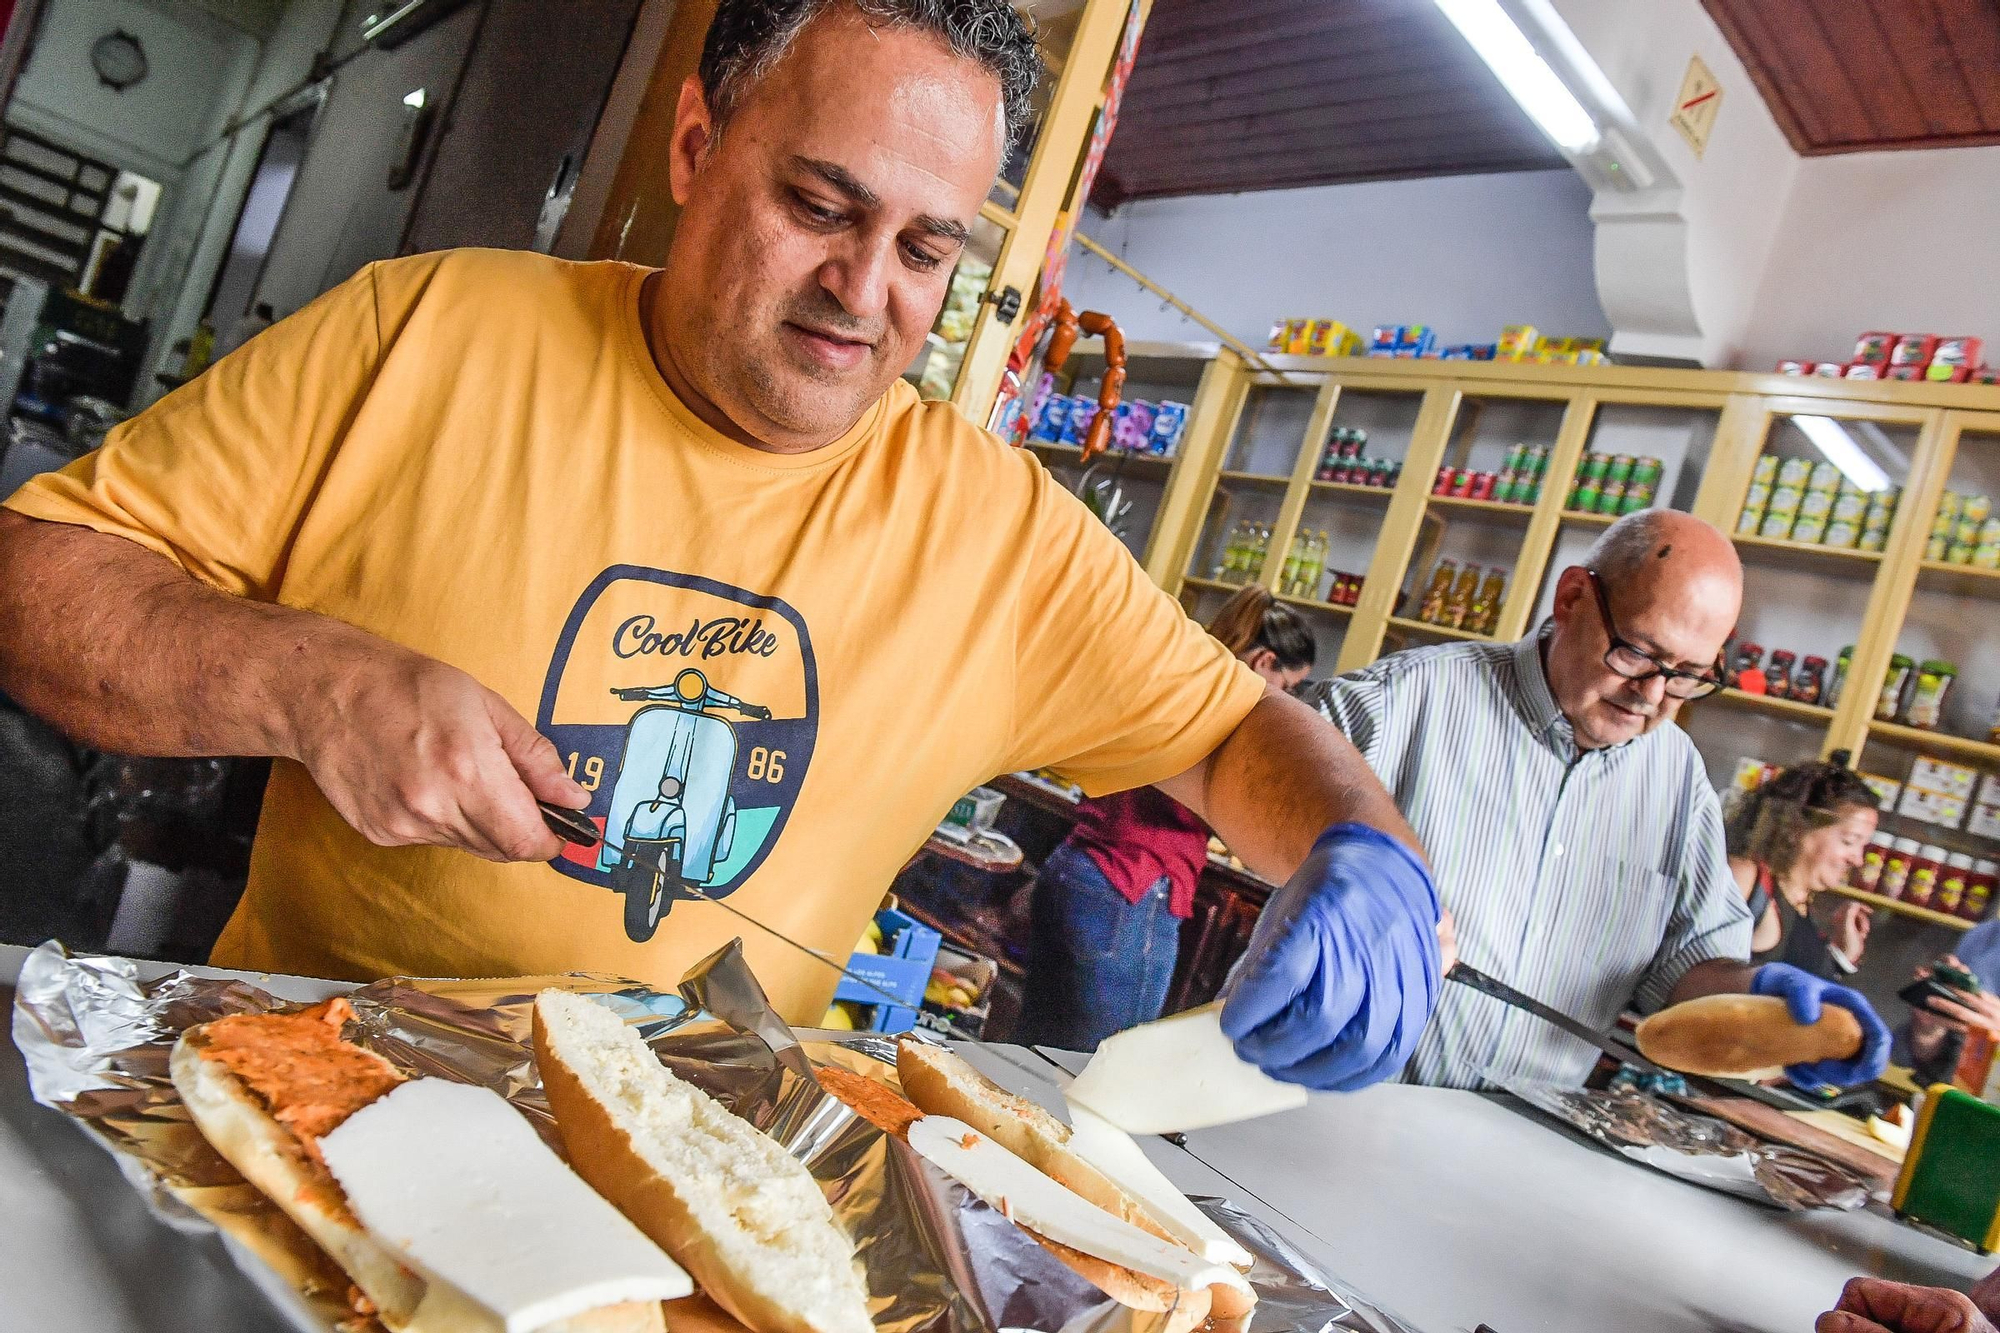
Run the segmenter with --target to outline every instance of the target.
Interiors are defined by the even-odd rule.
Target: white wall
[[[170,12],[129,0],[52,0],[37,34],[35,49],[19,80],[7,114],[10,121],[169,186],[175,186],[188,159],[211,136],[237,104],[259,53],[257,40],[188,6]],[[91,67],[89,49],[100,38],[121,28],[140,40],[149,64],[148,77],[120,93],[101,83]]]
[[[1799,162],[1734,51],[1696,0],[1553,0],[1553,7],[1606,77],[1676,181],[1641,196],[1607,191],[1596,200],[1598,286],[1617,331],[1613,352],[1690,360],[1715,368],[1738,365],[1748,339],[1758,281],[1778,242],[1780,212]],[[1699,54],[1722,88],[1722,105],[1706,151],[1699,158],[1668,122],[1689,58]]]
[[[1746,369],[1765,369],[1780,358],[1846,360],[1856,333],[1870,329],[1976,335],[1986,339],[1988,363],[2000,363],[2000,188],[2000,146],[1814,157],[1802,162],[1782,212],[1780,235],[1757,290],[1742,359]]]
[[[1083,231],[1242,339],[1261,348],[1274,317],[1337,318],[1365,332],[1376,324],[1429,323],[1446,343],[1491,341],[1505,324],[1526,322],[1554,335],[1603,336],[1611,332],[1594,287],[1589,190],[1574,173],[1566,170],[1396,181],[1142,201],[1126,205],[1110,218],[1087,214]],[[1211,336],[1081,249],[1072,258],[1064,292],[1077,309],[1102,309],[1120,320],[1129,338],[1205,339]]]

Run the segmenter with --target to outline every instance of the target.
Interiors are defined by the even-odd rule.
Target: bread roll
[[[574,1169],[690,1273],[706,1295],[756,1333],[871,1333],[873,1325],[851,1245],[811,1173],[770,1138],[667,1070],[636,1032],[603,1005],[559,990],[544,990],[534,1005],[533,1040],[544,1088]]]
[[[317,1136],[330,1133],[350,1114],[405,1081],[400,1073],[374,1053],[338,1037],[354,1011],[338,997],[298,1013],[233,1016],[184,1031],[170,1055],[170,1077],[194,1124],[217,1152],[284,1212],[348,1274],[359,1294],[358,1313],[372,1313],[394,1333],[453,1333],[495,1322],[492,1316],[443,1283],[432,1284],[404,1264],[393,1250],[363,1227],[319,1155]],[[542,1326],[546,1333],[658,1333],[665,1328],[659,1301],[618,1303]]]
[[[925,1113],[952,1117],[968,1124],[1097,1207],[1172,1244],[1183,1244],[1137,1201],[1067,1147],[1069,1129],[1033,1102],[1006,1091],[943,1046],[905,1038],[898,1043],[897,1074],[907,1096]],[[1210,1317],[1237,1318],[1255,1305],[1255,1295],[1218,1283],[1198,1292],[1185,1292],[1163,1280],[1138,1273],[1037,1237],[1039,1241],[1076,1271],[1125,1305],[1148,1311],[1175,1311],[1170,1328],[1196,1327]]]
[[[1637,1046],[1646,1058],[1668,1068],[1700,1076],[1742,1078],[1782,1069],[1788,1065],[1854,1057],[1864,1044],[1860,1021],[1846,1007],[1825,1003],[1819,1021],[1809,1027],[1793,1022],[1787,1003],[1782,998],[1744,994],[1718,994],[1696,998],[1665,1009],[1643,1020],[1636,1029]]]

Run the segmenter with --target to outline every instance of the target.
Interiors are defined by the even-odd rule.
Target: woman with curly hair
[[[1852,770],[1826,762],[1794,765],[1742,797],[1726,823],[1730,865],[1747,900],[1755,926],[1752,944],[1752,961],[1784,961],[1830,981],[1856,970],[1871,926],[1869,909],[1857,901],[1844,901],[1830,911],[1813,911],[1815,896],[1846,881],[1877,828],[1878,808],[1876,793]]]

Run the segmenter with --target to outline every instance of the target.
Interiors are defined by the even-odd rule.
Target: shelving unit
[[[1292,539],[1340,502],[1370,526],[1368,553],[1329,563],[1365,576],[1359,603],[1348,609],[1287,597],[1287,602],[1334,613],[1321,640],[1322,671],[1353,671],[1392,649],[1440,640],[1509,641],[1524,635],[1545,611],[1554,577],[1615,517],[1564,509],[1585,451],[1660,455],[1667,464],[1655,502],[1687,510],[1732,534],[1760,453],[1798,448],[1793,416],[1828,416],[1865,441],[1888,437],[1900,452],[1902,497],[1879,552],[1739,535],[1733,539],[1750,575],[1744,629],[1754,639],[1759,621],[1817,619],[1822,641],[1796,645],[1828,658],[1851,641],[1849,684],[1832,708],[1724,690],[1682,713],[1719,786],[1745,755],[1781,762],[1847,752],[1861,769],[1904,781],[1913,754],[1948,756],[2000,775],[2000,744],[1872,720],[1877,690],[1894,652],[1952,657],[1971,678],[1956,685],[1963,709],[1968,687],[1990,700],[2000,688],[2000,649],[1970,643],[2000,587],[2000,572],[1923,559],[1931,520],[1965,442],[1991,466],[1955,488],[2000,496],[2000,387],[1955,384],[1818,380],[1773,375],[1661,369],[1268,356],[1269,373],[1224,353],[1195,407],[1146,570],[1168,591],[1202,596],[1235,588],[1192,576],[1216,535],[1245,517],[1271,529],[1262,581],[1275,591]],[[1475,564],[1511,570],[1491,636],[1426,624],[1412,617],[1436,561],[1457,543]],[[1506,434],[1549,451],[1539,499],[1532,507],[1430,494],[1440,466],[1493,467],[1494,441]],[[1357,420],[1369,430],[1368,454],[1402,462],[1397,486],[1385,489],[1313,479],[1329,431]],[[1649,445],[1677,412],[1689,420],[1678,460]],[[1886,910],[1932,926],[1965,926],[1957,917],[1883,900]],[[2000,858],[2000,843],[1939,829],[1929,838]],[[1953,622],[1925,638],[1906,627],[1916,597],[1919,613]],[[1255,474],[1238,473],[1254,433]],[[1985,724],[1959,718],[1961,731]]]
[[[1971,929],[1975,923],[1960,917],[1904,902],[1871,892],[1846,886],[1836,886],[1830,891],[1840,896],[1863,902],[1874,908],[1887,911],[1932,925],[1963,932]]]
[[[1724,702],[1825,725],[1830,724],[1835,715],[1833,709],[1792,699],[1748,692],[1732,687],[1727,687],[1699,702]]]
[[[1494,636],[1398,616],[1387,617],[1387,625],[1406,631],[1450,639],[1481,642],[1493,641]]]
[[[1918,728],[1892,722],[1870,721],[1868,730],[1872,737],[1913,749],[1941,751],[1983,763],[2000,771],[2000,746],[1989,741],[1930,729]]]
[[[1274,593],[1274,599],[1280,602],[1312,611],[1325,613],[1342,617],[1353,616],[1354,607],[1280,593]]]
[[[1772,551],[1808,559],[1822,558],[1827,560],[1878,563],[1883,559],[1882,553],[1810,543],[1806,543],[1741,534],[1737,534],[1733,539],[1736,545],[1756,551]]]

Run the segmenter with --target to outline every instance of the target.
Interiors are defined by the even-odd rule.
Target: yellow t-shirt
[[[544,864],[493,865],[456,850],[374,847],[344,823],[297,763],[274,764],[244,897],[213,953],[217,965],[347,978],[600,970],[671,988],[687,967],[736,935],[779,1009],[795,1021],[819,1016],[837,977],[706,902],[667,900],[656,923],[627,921],[626,903],[653,904],[656,866],[808,945],[844,958],[894,876],[958,795],[996,773],[1054,763],[1095,793],[1144,784],[1189,768],[1222,740],[1260,697],[1262,683],[1150,583],[1119,542],[1033,460],[898,383],[838,442],[807,455],[771,455],[722,438],[676,401],[649,358],[638,310],[644,268],[461,250],[375,264],[111,434],[101,451],[24,486],[7,507],[132,538],[217,588],[338,618],[462,668],[507,699],[554,742],[586,789],[606,843]]]

